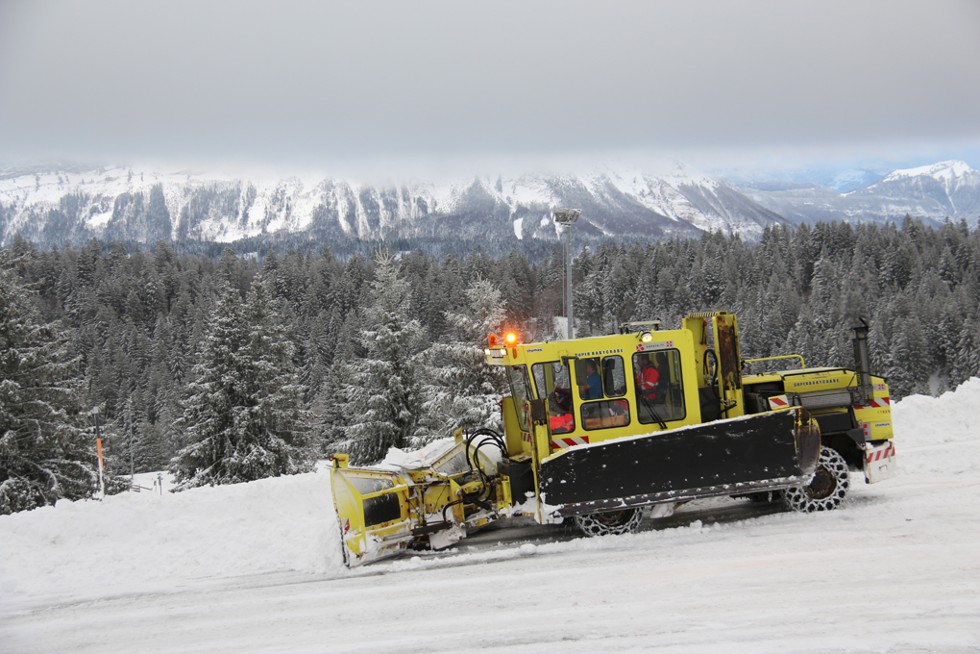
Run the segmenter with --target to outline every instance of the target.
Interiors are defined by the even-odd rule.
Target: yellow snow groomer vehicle
[[[409,549],[447,548],[474,530],[498,520],[520,516],[544,524],[572,521],[588,536],[636,531],[646,511],[664,516],[678,503],[713,496],[744,496],[783,501],[792,509],[805,512],[834,509],[845,499],[851,469],[863,470],[869,484],[892,475],[895,467],[888,390],[885,380],[868,374],[867,324],[855,328],[856,369],[807,368],[799,355],[799,368],[744,375],[745,365],[771,364],[790,357],[741,360],[736,316],[721,312],[688,315],[677,330],[661,330],[658,322],[623,324],[620,334],[527,344],[515,333],[488,336],[487,363],[505,368],[510,394],[501,401],[503,434],[484,428],[432,446],[410,465],[351,468],[344,454],[334,455],[331,479],[346,563],[353,567]]]

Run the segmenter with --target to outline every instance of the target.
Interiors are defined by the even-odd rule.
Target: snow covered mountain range
[[[879,180],[843,193],[817,186],[780,190],[746,190],[746,195],[793,223],[838,220],[873,222],[900,221],[907,214],[930,223],[941,222],[948,218],[955,220],[966,219],[973,225],[980,214],[980,172],[961,161],[946,161],[930,165],[893,171]]]
[[[880,180],[844,193],[818,185],[777,190],[755,188],[700,174],[681,164],[665,173],[607,170],[578,175],[525,174],[516,176],[474,177],[440,182],[421,180],[372,185],[330,178],[253,179],[184,172],[163,172],[135,167],[91,168],[73,166],[0,169],[0,243],[7,244],[18,234],[41,245],[80,243],[95,238],[151,243],[157,240],[227,242],[296,233],[319,241],[441,238],[504,241],[516,239],[554,239],[557,234],[550,213],[556,207],[579,207],[583,212],[575,233],[584,236],[640,236],[650,238],[693,235],[717,230],[755,239],[767,225],[832,220],[898,222],[907,214],[931,222],[963,218],[973,221],[980,213],[980,172],[962,162],[950,161],[919,168],[894,171]]]

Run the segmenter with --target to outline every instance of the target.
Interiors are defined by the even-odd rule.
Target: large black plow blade
[[[820,439],[818,430],[794,411],[780,411],[711,422],[673,430],[568,449],[543,462],[539,478],[543,501],[558,517],[721,495],[730,495],[778,489],[805,483],[814,470],[819,455]]]

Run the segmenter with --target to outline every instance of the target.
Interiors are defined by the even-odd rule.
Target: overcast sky
[[[980,4],[974,0],[805,0],[545,1],[318,2],[230,0],[87,0],[0,0],[0,162],[53,157],[172,162],[179,164],[233,163],[288,167],[411,166],[426,162],[565,161],[623,157],[676,157],[700,164],[725,161],[774,165],[825,158],[871,161],[957,156],[980,168]]]

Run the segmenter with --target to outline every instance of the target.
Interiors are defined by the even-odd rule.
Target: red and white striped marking
[[[854,408],[856,409],[869,408],[886,408],[890,406],[890,397],[886,396],[881,398],[872,398],[868,403],[861,405],[855,405]]]
[[[786,395],[777,395],[769,398],[769,402],[771,409],[775,410],[777,409],[786,408],[790,406],[788,399]]]
[[[566,448],[578,445],[589,444],[589,436],[572,437],[574,436],[552,436],[552,444],[554,448]]]
[[[893,458],[896,453],[895,445],[889,440],[884,446],[875,448],[867,452],[866,457],[866,462],[870,464],[883,460]]]

